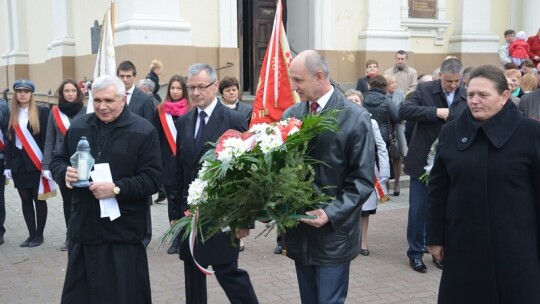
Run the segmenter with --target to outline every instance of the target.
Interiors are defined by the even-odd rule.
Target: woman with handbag
[[[405,136],[405,121],[399,121],[392,124],[390,132],[391,139],[390,140],[389,155],[390,155],[393,172],[394,182],[394,187],[393,196],[399,196],[400,192],[400,178],[402,171],[402,167],[403,159],[406,155],[408,150],[407,143]],[[387,81],[386,94],[393,102],[398,110],[405,99],[405,93],[397,88],[395,77],[392,75],[384,75]]]

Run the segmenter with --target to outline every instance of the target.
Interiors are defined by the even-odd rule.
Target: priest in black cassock
[[[93,83],[92,90],[94,113],[84,115],[73,121],[66,135],[62,149],[53,159],[49,167],[57,183],[65,183],[68,188],[73,188],[72,210],[67,234],[73,243],[69,250],[69,256],[61,303],[152,303],[146,248],[141,244],[146,232],[147,197],[157,191],[162,171],[157,132],[152,124],[127,109],[124,84],[117,76],[99,76]],[[72,187],[72,183],[77,181],[78,171],[70,165],[70,158],[76,151],[77,144],[83,135],[87,138],[96,164],[109,163],[113,182],[93,181],[89,188]],[[100,199],[116,198],[120,213],[118,218],[101,217]]]

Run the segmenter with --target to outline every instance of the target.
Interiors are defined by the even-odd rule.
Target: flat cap
[[[17,80],[16,80],[13,85],[13,90],[17,90],[22,89],[31,91],[33,93],[35,90],[35,86],[33,82],[29,80],[21,79]]]

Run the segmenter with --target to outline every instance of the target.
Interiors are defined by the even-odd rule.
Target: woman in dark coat
[[[191,105],[189,101],[189,95],[187,91],[186,82],[185,78],[180,75],[173,75],[169,81],[167,89],[167,94],[164,101],[158,104],[156,114],[156,128],[160,141],[162,168],[163,170],[162,181],[168,201],[168,208],[169,222],[172,222],[172,203],[170,200],[171,187],[173,183],[176,151],[176,130],[175,125],[177,118],[185,114],[191,109]],[[178,253],[180,239],[175,239],[167,251],[168,254]]]
[[[369,91],[370,87],[369,84],[369,80],[373,77],[377,75],[378,75],[379,70],[378,69],[378,63],[377,61],[372,59],[368,59],[366,62],[365,66],[366,70],[366,76],[358,79],[356,87],[356,90],[362,92],[360,93],[365,93]]]
[[[513,102],[509,101],[510,92],[503,72],[493,66],[481,66],[471,73],[467,94],[469,110],[464,112],[458,119],[448,123],[441,131],[434,165],[430,175],[428,191],[426,217],[426,242],[430,251],[437,260],[444,260],[444,267],[439,290],[439,304],[495,303],[500,304],[523,303],[540,303],[540,152],[540,123],[522,116]]]
[[[86,114],[86,106],[83,105],[84,94],[75,81],[70,79],[65,79],[60,85],[57,90],[55,95],[58,99],[58,106],[54,106],[48,119],[46,139],[43,156],[43,174],[52,180],[52,176],[49,170],[49,165],[54,155],[60,151],[64,140],[64,135],[72,121],[79,116]],[[68,227],[71,209],[72,191],[66,187],[64,183],[58,183],[61,194],[63,203],[63,209],[66,228]],[[68,248],[68,239],[66,233],[66,240],[60,249],[65,252]],[[67,120],[69,124],[63,121]]]
[[[35,101],[33,93],[36,88],[31,80],[15,80],[13,87],[15,92],[11,107],[11,115],[9,120],[6,144],[5,169],[4,174],[7,178],[12,179],[21,199],[23,216],[30,236],[21,243],[19,247],[35,247],[41,245],[44,240],[43,234],[46,222],[48,209],[45,198],[38,196],[40,182],[42,174],[41,167],[41,158],[37,161],[29,155],[36,155],[38,159],[43,152],[46,135],[47,123],[50,111],[47,107],[38,106]],[[16,128],[23,134],[28,134],[29,139],[23,136],[29,144],[25,144],[16,133]],[[33,140],[37,146],[31,145]]]

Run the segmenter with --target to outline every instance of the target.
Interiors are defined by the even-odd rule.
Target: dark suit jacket
[[[322,162],[314,165],[315,175],[314,186],[335,198],[326,206],[321,206],[329,218],[329,223],[319,228],[301,223],[296,227],[287,231],[285,239],[288,257],[304,265],[333,266],[347,264],[358,255],[360,246],[360,232],[359,221],[362,205],[369,197],[373,191],[374,187],[375,148],[370,116],[366,110],[348,100],[335,89],[323,111],[334,109],[340,110],[338,118],[340,130],[338,133],[328,132],[319,135],[310,142],[309,156]],[[282,116],[301,118],[309,112],[309,104],[305,101],[291,106]]]
[[[137,88],[134,89],[134,90],[128,106],[131,112],[141,117],[142,117],[148,121],[153,125],[155,125],[155,109],[153,99],[153,97],[144,93]]]
[[[424,168],[427,163],[427,156],[431,146],[437,138],[442,127],[446,123],[444,120],[437,118],[436,112],[438,108],[448,108],[448,104],[444,93],[442,89],[440,80],[436,80],[419,84],[411,97],[406,100],[399,109],[400,120],[415,121],[416,123],[409,145],[404,167],[404,172],[417,179],[425,172]],[[450,107],[447,122],[455,119],[461,115],[467,107],[466,90],[462,87],[458,87],[454,96],[454,99]]]
[[[205,144],[197,148],[194,142],[195,129],[198,112],[196,108],[188,113],[178,118],[176,123],[177,135],[177,145],[176,170],[171,193],[171,199],[174,203],[171,214],[173,219],[178,219],[184,216],[183,212],[188,209],[187,200],[188,189],[190,184],[196,177],[201,166],[200,159],[211,147],[207,142],[216,142],[221,135],[226,131],[230,129],[234,129],[242,132],[247,130],[247,124],[244,116],[238,112],[228,108],[218,101],[214,110],[209,119],[205,129],[202,140]],[[201,265],[214,265],[235,262],[238,258],[238,247],[233,247],[229,233],[225,233],[219,232],[204,243],[197,243],[195,250],[195,257]],[[183,260],[189,257],[190,254],[187,242],[181,244],[181,251],[180,256]]]

